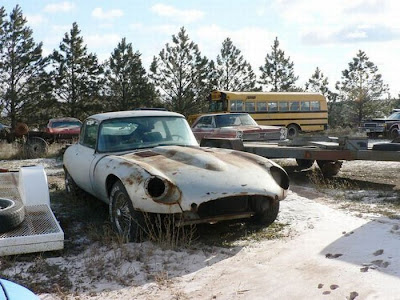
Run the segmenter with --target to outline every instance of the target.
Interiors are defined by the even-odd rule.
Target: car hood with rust
[[[189,210],[192,203],[200,204],[205,201],[236,195],[262,195],[277,199],[283,199],[287,193],[273,179],[269,171],[271,167],[277,165],[265,158],[247,153],[225,149],[174,146],[163,146],[147,150],[116,156],[114,160],[118,160],[120,165],[131,166],[132,170],[131,174],[125,172],[122,178],[129,194],[137,197],[143,194],[143,200],[148,201],[141,187],[144,187],[145,177],[160,176],[175,185],[179,190],[181,196],[180,205],[183,210]]]

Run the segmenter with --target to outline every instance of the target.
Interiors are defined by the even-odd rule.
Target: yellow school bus
[[[274,125],[287,127],[288,131],[288,137],[292,137],[297,136],[300,131],[306,132],[317,131],[321,131],[327,129],[328,119],[326,98],[321,94],[317,93],[295,92],[236,92],[213,90],[209,96],[209,112],[246,112],[250,114],[259,125]],[[188,121],[193,121],[195,115]]]

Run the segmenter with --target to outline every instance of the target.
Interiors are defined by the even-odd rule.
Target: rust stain
[[[134,181],[130,178],[126,178],[126,180],[125,180],[127,184],[132,185],[134,184]]]

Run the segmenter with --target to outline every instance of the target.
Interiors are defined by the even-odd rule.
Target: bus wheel
[[[294,137],[298,136],[300,129],[296,124],[291,124],[287,126],[287,136],[289,139],[293,139]]]

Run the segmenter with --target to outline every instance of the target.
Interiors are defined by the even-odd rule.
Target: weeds
[[[144,229],[146,237],[151,241],[158,245],[163,249],[169,249],[174,250],[180,248],[189,248],[196,239],[196,226],[194,225],[183,226],[182,219],[175,215],[171,214],[166,215],[158,214],[152,214],[144,213]]]
[[[338,190],[357,190],[359,187],[355,184],[345,179],[337,178],[326,178],[324,177],[319,169],[313,169],[307,175],[311,183],[313,183],[316,189],[320,191],[325,190],[323,189]]]
[[[17,142],[10,143],[4,142],[0,142],[0,159],[7,160],[11,160],[13,159],[18,160],[25,159],[30,157],[29,149],[26,148],[24,142],[16,141]],[[47,145],[47,149],[45,154],[41,155],[42,158],[52,158],[61,157],[67,144],[63,143],[53,143]]]

